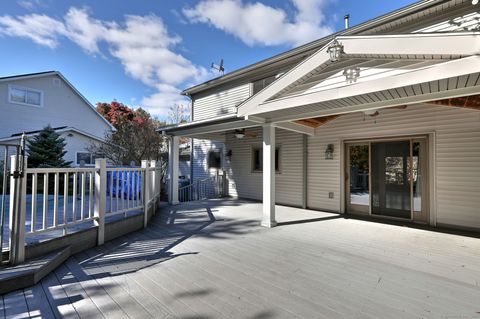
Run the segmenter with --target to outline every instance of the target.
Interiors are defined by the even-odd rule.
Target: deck
[[[32,288],[0,296],[0,318],[40,317],[177,318],[423,318],[480,318],[480,239],[424,230],[343,218],[338,215],[277,206],[279,227],[268,229],[260,227],[261,204],[237,200],[221,201],[214,200],[168,208],[156,216],[148,228],[71,257],[67,262]]]

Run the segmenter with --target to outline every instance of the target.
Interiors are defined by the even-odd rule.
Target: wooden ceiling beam
[[[428,104],[432,104],[446,106],[456,107],[463,108],[467,108],[471,109],[480,110],[480,95],[473,95],[471,96],[457,97],[455,98],[445,99],[433,101],[428,102]]]

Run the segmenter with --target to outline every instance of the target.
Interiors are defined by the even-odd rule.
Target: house
[[[377,18],[187,89],[183,93],[192,99],[192,122],[163,128],[163,134],[170,136],[170,176],[178,176],[178,137],[193,137],[192,180],[209,176],[219,170],[227,172],[230,196],[263,200],[263,226],[275,227],[275,204],[362,216],[372,219],[392,219],[430,225],[480,230],[480,34],[480,6],[470,0],[424,0]],[[170,203],[178,203],[178,186],[175,179],[170,188]]]
[[[56,132],[65,138],[67,152],[64,157],[66,161],[72,161],[74,165],[94,165],[94,159],[86,148],[93,143],[103,143],[106,133],[114,130],[113,126],[101,115],[97,112],[94,106],[58,71],[45,72],[4,77],[0,77],[0,144],[18,144],[24,131],[28,136],[36,135],[42,128],[48,125],[54,128]],[[3,148],[0,152],[3,158]]]

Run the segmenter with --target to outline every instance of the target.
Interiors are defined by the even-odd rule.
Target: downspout
[[[303,135],[303,189],[302,208],[306,210],[307,206],[308,194],[307,195],[308,189],[307,185],[308,183],[308,137],[307,135]]]
[[[193,184],[194,178],[194,168],[193,164],[194,160],[194,138],[190,138],[190,184]],[[186,96],[190,99],[191,103],[191,121],[194,121],[194,103],[192,98],[190,94],[186,93],[185,96]]]

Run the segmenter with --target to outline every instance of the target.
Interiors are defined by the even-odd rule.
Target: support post
[[[10,262],[14,265],[25,262],[25,234],[26,212],[26,174],[25,169],[27,166],[27,156],[19,155],[11,155],[11,162],[10,173],[12,174],[10,178],[10,197],[11,201],[9,211],[9,219],[10,241],[9,245],[10,251]]]
[[[173,205],[177,205],[179,203],[178,198],[178,187],[179,165],[179,136],[171,136],[169,143],[169,177],[170,181],[169,190],[169,203]]]
[[[150,161],[150,166],[153,170],[152,172],[153,188],[154,208],[153,214],[157,213],[156,212],[157,207],[160,200],[161,186],[161,178],[159,170],[158,172],[158,167],[159,167],[158,163],[155,159]]]
[[[107,180],[106,165],[106,159],[95,159],[95,166],[96,170],[95,175],[95,201],[94,208],[95,226],[98,226],[98,230],[97,245],[101,245],[104,243],[105,233],[105,222],[106,200],[106,184]]]
[[[270,123],[263,126],[263,198],[263,215],[261,225],[268,228],[275,227],[277,224],[275,218],[275,126]]]
[[[143,197],[144,215],[144,228],[147,227],[148,223],[148,216],[149,204],[151,196],[152,185],[153,181],[151,177],[151,172],[149,169],[149,161],[145,160],[141,160],[141,165],[142,169],[145,169],[143,188],[143,192],[144,198]]]

